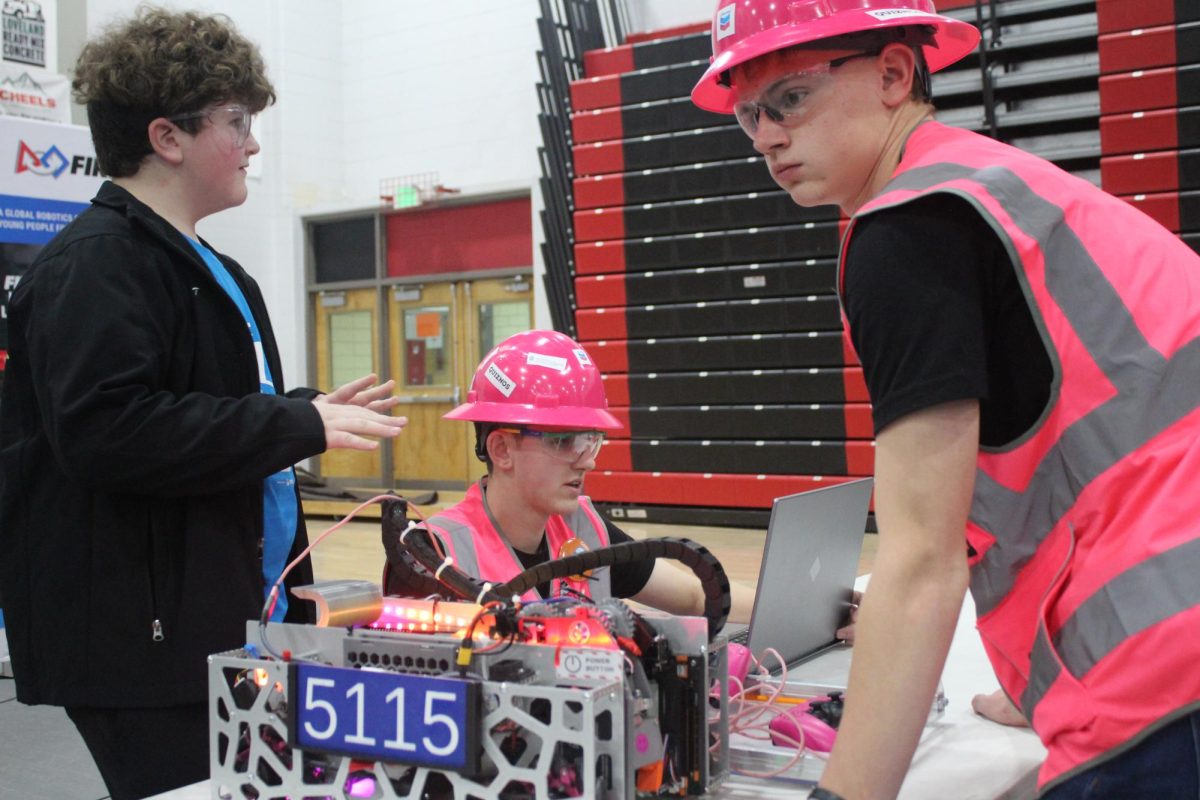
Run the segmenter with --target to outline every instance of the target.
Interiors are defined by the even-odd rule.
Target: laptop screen
[[[874,480],[867,478],[778,498],[773,503],[753,611],[751,616],[748,646],[758,656],[767,648],[775,648],[789,665],[808,657],[835,643],[835,631],[847,621],[866,524]]]

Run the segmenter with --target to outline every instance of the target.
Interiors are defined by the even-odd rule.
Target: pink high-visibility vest
[[[881,194],[859,210],[843,238],[839,291],[844,291],[845,260],[856,219],[937,191],[963,197],[991,225],[1007,250],[1054,369],[1049,403],[1034,426],[1010,446],[981,449],[966,536],[972,548],[971,588],[978,610],[978,629],[1003,688],[1022,710],[1050,752],[1038,778],[1041,786],[1060,781],[1139,741],[1143,734],[1200,706],[1200,257],[1170,232],[1132,206],[1028,153],[967,131],[927,121],[911,134],[895,174]]]
[[[422,527],[436,534],[459,570],[492,584],[503,584],[522,572],[523,568],[508,542],[501,536],[484,500],[485,477],[469,489],[463,501],[429,518]],[[588,497],[581,496],[577,510],[567,518],[553,514],[547,521],[545,533],[551,559],[556,558],[563,544],[574,538],[580,540],[590,551],[609,546],[607,528]],[[594,569],[591,579],[582,581],[566,580],[569,587],[598,601],[611,597],[610,568]],[[523,596],[524,601],[531,602],[540,596],[531,588]],[[558,595],[563,581],[555,579],[552,583],[552,594]]]

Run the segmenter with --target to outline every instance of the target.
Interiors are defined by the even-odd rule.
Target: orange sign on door
[[[441,321],[442,316],[440,312],[435,311],[433,312],[420,312],[415,315],[416,332],[416,336],[423,339],[440,338],[442,334]]]

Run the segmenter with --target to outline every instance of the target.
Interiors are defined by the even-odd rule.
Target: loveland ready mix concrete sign
[[[57,69],[55,47],[55,16],[57,5],[53,0],[42,2],[38,0],[1,0],[0,27],[2,31],[2,61],[15,63],[53,70]]]

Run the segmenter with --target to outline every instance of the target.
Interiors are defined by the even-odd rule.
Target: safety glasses
[[[809,108],[811,97],[829,81],[833,70],[854,59],[878,55],[879,51],[868,51],[838,58],[797,72],[790,73],[776,80],[760,93],[757,99],[736,102],[733,109],[736,119],[744,131],[752,138],[758,133],[760,117],[764,114],[775,123],[789,128],[798,125]]]
[[[516,428],[502,427],[497,430],[513,433],[525,437],[539,439],[544,449],[556,458],[573,464],[583,458],[592,459],[598,454],[606,435],[603,431],[542,431],[525,428]]]
[[[201,111],[171,116],[167,119],[176,122],[193,119],[207,119],[217,125],[217,118],[224,118],[225,122],[233,131],[235,147],[242,147],[250,136],[254,114],[248,109],[240,105],[232,105],[212,108]]]

